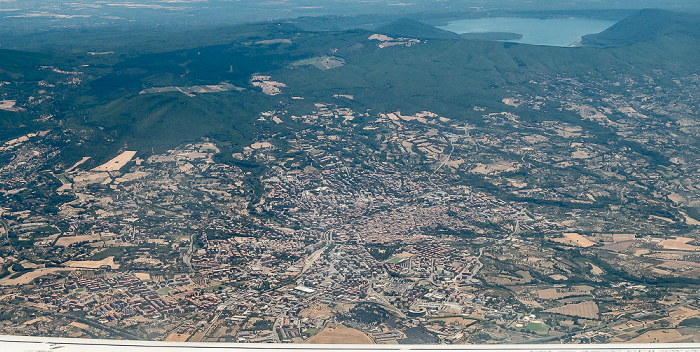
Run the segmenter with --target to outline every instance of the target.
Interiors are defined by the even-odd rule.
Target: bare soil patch
[[[50,268],[42,268],[34,270],[14,279],[4,278],[0,280],[0,285],[10,286],[11,285],[23,285],[31,283],[34,279],[46,274],[55,273],[61,271],[67,271],[76,270],[73,268],[60,268],[52,267]]]
[[[685,270],[691,268],[700,268],[700,263],[688,261],[670,260],[664,260],[664,262],[659,266],[661,267],[669,269],[680,270],[678,269]]]
[[[305,318],[320,319],[327,319],[332,316],[332,312],[328,305],[321,303],[317,303],[319,304],[314,304],[307,308],[301,311],[300,315]]]
[[[165,341],[180,342],[186,342],[187,340],[191,335],[186,333],[185,334],[181,334],[174,332],[165,338]]]
[[[664,329],[662,330],[656,330],[647,332],[628,341],[630,343],[669,343],[674,342],[688,338],[681,334],[678,330],[674,329]]]
[[[561,307],[549,309],[544,312],[558,313],[571,316],[575,316],[592,319],[597,319],[599,310],[597,304],[594,302],[581,302],[581,303],[565,305]]]
[[[612,235],[614,243],[615,242],[622,242],[635,240],[636,236],[635,234],[614,234]]]
[[[151,280],[150,274],[148,273],[134,273],[134,276],[140,280],[143,281],[147,281]]]
[[[89,326],[85,324],[77,322],[72,322],[68,325],[70,325],[83,330],[88,330],[89,328]]]
[[[90,235],[68,236],[59,238],[56,243],[57,246],[63,246],[65,247],[75,243],[87,241],[89,242],[101,239],[99,234],[92,234]]]
[[[554,288],[538,290],[537,292],[540,299],[551,299],[555,300],[571,296],[577,296],[586,294],[590,294],[594,287],[582,285],[580,286],[574,286],[569,289],[565,288]]]
[[[135,155],[137,151],[124,151],[124,152],[104,164],[97,167],[92,170],[98,172],[103,171],[117,171],[127,164]]]
[[[361,331],[339,325],[330,326],[329,325],[316,335],[310,338],[306,343],[313,344],[373,344],[373,340]]]
[[[591,273],[594,275],[601,275],[604,271],[602,269],[595,265],[591,264]]]
[[[595,245],[595,242],[590,241],[589,239],[577,233],[564,233],[562,238],[557,238],[553,239],[553,241],[568,245],[582,247],[586,248]]]
[[[679,307],[670,312],[669,311],[669,316],[675,318],[686,318],[700,316],[700,311],[687,307]]]
[[[636,242],[633,240],[629,241],[617,242],[610,244],[608,244],[602,247],[604,249],[615,252],[621,252],[625,251]]]
[[[196,333],[189,338],[189,341],[197,342],[201,340],[204,335],[205,332],[203,331],[201,331]]]
[[[685,237],[676,237],[673,239],[666,239],[659,243],[660,246],[665,249],[695,251],[700,250],[700,247],[695,246],[687,244],[687,242],[690,242],[694,239]]]
[[[113,269],[118,269],[120,265],[114,263],[114,256],[111,256],[99,261],[69,261],[64,264],[65,266],[70,267],[81,268],[96,269],[104,265],[109,265]]]

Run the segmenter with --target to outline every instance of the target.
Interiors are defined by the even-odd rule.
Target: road
[[[306,259],[303,267],[301,271],[298,275],[299,280],[303,274],[311,267],[315,261],[319,259],[324,250],[330,245],[331,241],[331,234],[333,230],[329,230],[323,233],[322,238],[326,241],[325,246],[319,249],[314,252]]]
[[[209,332],[211,330],[218,320],[223,311],[224,310],[220,310],[211,321],[208,326],[204,333],[198,340],[198,342],[201,342],[203,338],[205,338]]]
[[[282,322],[283,321],[285,316],[286,316],[286,311],[276,317],[272,329],[273,342],[276,343],[281,343],[281,340],[280,340],[278,331],[281,330]]]
[[[483,266],[483,263],[481,263],[480,259],[482,256],[485,248],[481,247],[479,249],[479,254],[476,258],[477,265],[476,263],[476,265],[469,276],[468,275],[469,280],[472,280],[474,277]]]
[[[10,240],[9,233],[9,225],[5,220],[0,217],[0,225],[1,223],[5,231],[5,236],[7,237],[8,243],[8,244],[13,251],[14,251],[14,247],[12,245],[12,241]]]
[[[367,293],[367,297],[374,296],[378,298],[375,300],[367,300],[364,302],[370,302],[379,304],[392,311],[398,314],[402,318],[406,318],[406,315],[402,311],[391,304],[382,294],[377,292],[373,290],[371,283],[370,284]]]
[[[188,267],[189,267],[190,271],[194,271],[191,265],[191,260],[194,247],[194,239],[195,235],[193,234],[190,239],[190,243],[188,251],[183,257],[183,260]]]
[[[200,341],[206,336],[216,323],[221,315],[226,309],[228,306],[236,302],[236,300],[232,298],[231,298],[217,307],[217,313],[214,318],[210,321],[209,325],[203,334],[198,341]]]
[[[436,173],[449,161],[454,150],[454,144],[453,144],[451,139],[447,138],[446,138],[450,145],[451,149],[447,156],[446,156],[438,167],[429,175],[428,179],[429,183],[433,183],[431,179],[434,174]]]

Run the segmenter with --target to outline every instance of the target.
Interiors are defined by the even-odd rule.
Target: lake
[[[438,28],[460,34],[467,33],[508,32],[521,34],[523,38],[509,41],[528,44],[555,46],[570,46],[580,41],[583,35],[598,33],[613,25],[616,21],[585,18],[564,18],[546,19],[511,17],[494,17],[492,18],[468,19],[452,21],[445,25]]]

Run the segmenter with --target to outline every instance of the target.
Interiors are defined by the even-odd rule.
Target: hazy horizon
[[[608,1],[576,0],[564,3],[552,0],[529,1],[517,0],[488,1],[484,0],[417,0],[409,1],[387,0],[368,0],[362,1],[332,0],[320,2],[311,0],[268,1],[244,0],[235,1],[225,0],[145,0],[108,2],[104,1],[38,1],[0,0],[0,16],[3,20],[0,29],[27,32],[52,28],[67,28],[100,27],[118,25],[134,25],[183,27],[221,25],[268,21],[309,16],[378,14],[394,15],[422,13],[482,12],[485,16],[491,11],[545,11],[558,10],[563,11],[658,8],[683,11],[700,11],[700,4],[690,0],[630,0]]]

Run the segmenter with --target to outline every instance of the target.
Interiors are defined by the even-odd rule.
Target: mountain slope
[[[674,34],[700,39],[700,15],[663,10],[653,9],[646,9],[637,12],[600,33],[596,34],[587,35],[582,38],[582,44],[589,46],[625,46],[640,42],[647,41],[660,36]]]
[[[143,94],[118,99],[110,103],[90,110],[88,123],[97,127],[103,127],[105,132],[115,139],[123,141],[128,147],[143,151],[155,150],[160,151],[175,147],[183,142],[195,140],[207,136],[223,141],[229,141],[235,144],[246,144],[252,134],[251,128],[258,115],[258,111],[268,108],[270,104],[267,96],[248,91],[249,92],[228,92],[213,94],[205,94],[189,97],[181,93],[174,92],[155,94]]]
[[[271,28],[269,33],[256,32],[229,44],[197,47],[190,49],[120,57],[65,56],[34,62],[31,54],[0,52],[0,78],[3,68],[14,75],[24,75],[25,86],[5,84],[0,91],[9,94],[1,99],[15,100],[30,108],[29,97],[46,90],[44,106],[21,113],[3,113],[0,136],[7,136],[8,129],[39,121],[42,115],[53,115],[80,131],[87,128],[95,132],[82,144],[86,149],[129,148],[145,152],[166,150],[184,142],[210,137],[239,148],[254,139],[258,117],[265,111],[298,109],[298,116],[308,113],[315,102],[336,102],[334,94],[354,97],[342,103],[357,111],[370,108],[375,112],[402,110],[406,112],[428,110],[457,119],[482,121],[482,115],[474,106],[501,110],[503,97],[511,91],[527,93],[530,77],[559,75],[563,72],[570,75],[611,77],[612,72],[644,74],[653,70],[664,70],[670,75],[685,75],[698,73],[697,59],[700,55],[698,27],[689,26],[698,16],[646,9],[636,14],[598,36],[616,43],[635,43],[603,48],[592,47],[564,48],[459,39],[459,35],[412,20],[399,20],[373,31],[357,30],[337,32],[302,32]],[[214,85],[223,81],[247,90],[188,96],[182,93],[138,94],[144,89],[156,87]],[[399,45],[381,48],[369,37],[373,33],[416,38],[443,38],[409,46]],[[272,97],[264,94],[249,83],[253,75],[268,75],[275,81],[287,84],[280,95]],[[326,57],[330,52],[344,64],[330,69],[293,65],[298,59]],[[60,65],[63,71],[81,70],[82,84],[66,84],[71,75],[36,66],[72,61],[73,65]],[[52,82],[54,92],[38,83],[44,80]],[[11,136],[24,131],[17,129]]]

